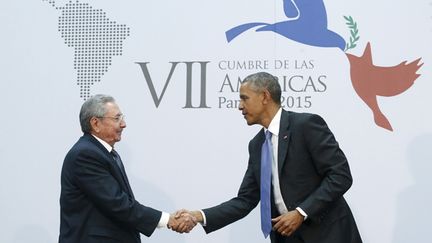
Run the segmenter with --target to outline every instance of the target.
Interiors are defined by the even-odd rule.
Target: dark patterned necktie
[[[111,153],[118,166],[121,171],[122,175],[125,179],[126,176],[125,175],[125,170],[123,164],[119,155],[113,148],[111,152]]]
[[[130,195],[131,195],[133,199],[134,197],[132,190],[128,181],[128,179],[121,159],[118,153],[113,149],[112,149],[111,153],[119,168],[121,172],[122,176],[122,178],[127,187],[127,188],[129,191]]]
[[[261,176],[260,191],[261,223],[261,228],[265,238],[267,238],[271,231],[272,226],[271,223],[271,214],[270,199],[271,183],[271,179],[272,153],[273,153],[272,149],[271,138],[272,134],[268,130],[264,133],[266,138],[262,146],[261,157]]]

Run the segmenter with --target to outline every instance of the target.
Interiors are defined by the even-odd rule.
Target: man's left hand
[[[295,232],[300,226],[303,222],[304,220],[304,216],[300,214],[300,212],[296,210],[292,210],[294,211],[289,211],[288,213],[281,215],[271,220],[274,224],[273,229],[279,233],[284,236],[289,236]]]

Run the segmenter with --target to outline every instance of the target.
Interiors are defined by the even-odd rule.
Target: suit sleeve
[[[323,119],[317,115],[310,115],[303,126],[304,140],[313,162],[315,168],[317,172],[322,179],[320,184],[299,206],[311,217],[317,216],[333,203],[341,198],[346,191],[352,186],[352,179],[348,163],[346,158],[339,146],[334,136]]]
[[[78,154],[75,160],[74,170],[75,180],[88,199],[93,202],[96,207],[104,213],[108,217],[122,224],[124,224],[139,231],[149,237],[154,231],[161,217],[161,212],[152,208],[144,206],[139,203],[124,191],[110,172],[109,165],[105,159],[101,156],[97,156],[94,151],[86,151]]]
[[[217,230],[242,218],[249,214],[257,205],[259,201],[260,193],[259,185],[255,179],[254,170],[256,169],[252,168],[257,165],[250,157],[248,167],[243,178],[243,180],[239,189],[237,196],[217,206],[211,208],[203,209],[207,220],[207,224],[203,229],[208,233]],[[251,142],[249,145],[249,150],[251,153]]]

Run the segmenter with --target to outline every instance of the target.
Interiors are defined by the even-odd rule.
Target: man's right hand
[[[189,211],[182,209],[170,215],[169,221],[168,224],[168,228],[169,228],[179,233],[189,233],[194,227],[197,224],[198,220]]]

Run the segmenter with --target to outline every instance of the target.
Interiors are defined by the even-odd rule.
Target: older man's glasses
[[[125,114],[124,116],[123,114],[118,116],[112,117],[105,116],[99,117],[96,118],[102,118],[100,119],[105,118],[110,119],[114,120],[114,121],[119,123],[120,122],[124,121],[125,119]]]

